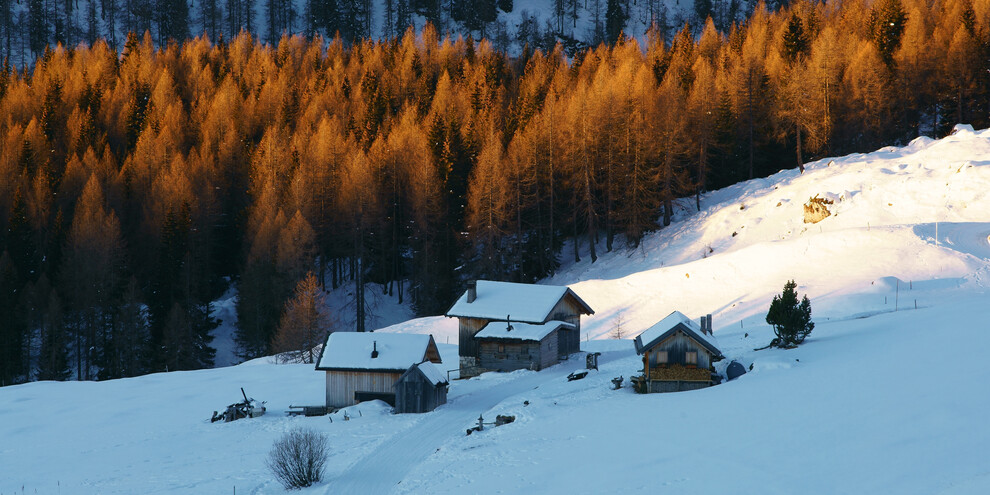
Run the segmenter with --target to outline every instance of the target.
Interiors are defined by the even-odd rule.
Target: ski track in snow
[[[475,422],[478,414],[485,416],[485,422],[494,421],[494,413],[487,416],[486,412],[510,397],[527,392],[549,381],[564,380],[571,371],[584,368],[584,352],[549,369],[538,372],[527,372],[525,376],[507,381],[454,398],[445,405],[428,414],[426,419],[399,433],[383,443],[356,463],[342,477],[330,481],[326,494],[360,493],[365,494],[386,494],[394,492],[403,479],[419,464],[427,459],[451,438],[464,435],[468,426]],[[599,366],[607,363],[620,353],[603,353],[599,358]]]

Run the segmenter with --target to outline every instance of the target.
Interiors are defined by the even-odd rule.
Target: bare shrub
[[[622,313],[619,313],[613,321],[613,325],[611,335],[612,339],[621,339],[625,336],[624,321],[624,317]]]
[[[329,455],[329,443],[326,435],[305,428],[296,428],[285,434],[274,443],[266,463],[280,483],[287,489],[294,489],[308,487],[321,480],[325,464]]]

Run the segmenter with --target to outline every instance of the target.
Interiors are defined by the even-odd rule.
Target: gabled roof
[[[399,379],[396,384],[396,386],[405,379],[408,374],[419,372],[427,379],[428,382],[435,386],[449,383],[445,375],[445,373],[432,363],[428,361],[424,361],[424,362],[410,366],[407,370]]]
[[[717,342],[713,335],[705,334],[699,324],[678,311],[675,311],[643,332],[634,339],[637,354],[642,354],[675,333],[680,330],[704,347],[715,356],[723,356],[717,347]]]
[[[533,324],[517,322],[511,322],[512,329],[510,331],[507,324],[503,322],[490,322],[480,331],[475,336],[476,339],[492,339],[511,340],[534,341],[538,342],[554,331],[560,328],[574,328],[573,324],[556,320],[541,324]]]
[[[434,360],[439,364],[439,353],[432,335],[424,334],[406,334],[359,332],[334,332],[329,335],[325,344],[320,358],[316,366],[316,370],[361,371],[405,371],[412,365],[428,360]],[[374,350],[378,350],[376,357],[372,357]]]
[[[476,298],[472,303],[467,303],[467,291],[457,300],[446,314],[447,317],[463,317],[505,321],[507,317],[512,321],[540,324],[546,321],[554,307],[566,296],[572,296],[584,314],[594,314],[593,310],[585,302],[566,286],[554,286],[478,280],[476,287]]]

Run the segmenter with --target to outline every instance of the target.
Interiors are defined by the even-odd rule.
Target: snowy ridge
[[[451,383],[447,403],[428,415],[392,415],[382,402],[361,403],[327,418],[284,417],[288,405],[323,403],[325,378],[310,365],[274,365],[266,358],[222,369],[178,372],[103,382],[39,382],[0,388],[0,493],[281,493],[264,463],[273,440],[297,425],[325,433],[333,446],[323,482],[299,493],[476,493],[823,493],[973,494],[990,492],[986,460],[989,368],[981,356],[990,345],[990,132],[960,127],[952,136],[811,163],[803,175],[793,170],[705,194],[699,212],[689,200],[681,201],[675,223],[645,239],[639,249],[605,253],[596,263],[571,261],[546,284],[569,286],[597,311],[582,320],[582,350],[600,352],[599,368],[582,380],[567,382],[567,374],[585,366],[580,355],[540,372],[489,373]],[[630,340],[674,310],[693,320],[711,312],[723,360],[717,369],[736,359],[750,372],[735,380],[688,393],[637,395],[627,385],[643,365]],[[774,335],[763,319],[771,299],[790,278],[810,297],[816,328],[799,348],[760,350]],[[419,318],[377,330],[373,335],[434,334],[445,363],[456,363],[457,321],[451,317]],[[239,400],[242,385],[250,397],[268,401],[267,416],[211,425],[209,413]],[[834,198],[830,216],[816,224],[803,224],[803,204],[814,196]],[[500,414],[516,416],[513,423],[464,436],[465,429]],[[627,386],[612,391],[611,380],[621,376]]]

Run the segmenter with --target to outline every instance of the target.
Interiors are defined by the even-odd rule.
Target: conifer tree
[[[895,66],[894,56],[900,45],[907,20],[907,16],[899,0],[879,0],[870,12],[868,22],[869,35],[876,47],[881,59],[892,70]]]
[[[65,325],[63,304],[56,291],[51,290],[41,328],[41,338],[37,374],[37,380],[45,380],[64,381],[71,377],[68,349],[69,336]]]
[[[796,291],[796,283],[791,280],[785,283],[782,294],[774,297],[765,319],[773,327],[776,338],[771,342],[771,346],[786,348],[794,347],[802,343],[814,328],[814,324],[811,320],[811,312],[810,301],[806,294],[799,303]]]
[[[628,15],[624,7],[622,0],[607,0],[605,16],[605,25],[606,41],[611,44],[615,43],[624,29],[628,19]]]
[[[286,302],[285,308],[272,344],[272,352],[277,355],[279,362],[286,363],[314,363],[319,353],[317,347],[325,342],[327,335],[334,330],[333,318],[328,314],[326,298],[313,272],[309,272],[295,287],[294,296]]]
[[[112,318],[119,295],[120,283],[123,273],[123,243],[121,237],[120,224],[115,214],[104,207],[105,198],[97,176],[93,174],[88,181],[76,207],[69,235],[67,250],[62,269],[65,292],[71,295],[71,320],[75,339],[74,348],[77,379],[88,380],[94,377],[99,353],[112,331]]]
[[[2,252],[0,256],[0,386],[14,384],[25,380],[25,363],[23,357],[23,347],[25,343],[27,330],[24,318],[24,310],[21,306],[19,294],[21,287],[18,283],[18,273],[8,252]]]

